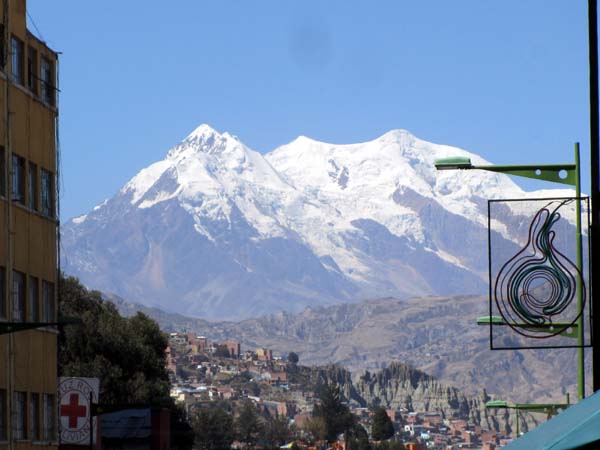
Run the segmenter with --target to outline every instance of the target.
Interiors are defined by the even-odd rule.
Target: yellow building
[[[55,323],[57,314],[56,298],[58,269],[57,254],[58,221],[57,216],[57,103],[56,76],[57,54],[29,32],[26,23],[26,0],[0,0],[0,254],[0,450],[57,449],[57,326],[44,326],[40,323]]]

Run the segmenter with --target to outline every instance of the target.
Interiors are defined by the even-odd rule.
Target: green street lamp
[[[576,206],[576,265],[579,271],[583,273],[581,218],[580,159],[579,143],[576,143],[574,152],[575,162],[566,164],[512,165],[473,165],[469,157],[454,157],[435,160],[435,166],[437,170],[482,170],[559,183],[570,185],[575,187],[577,201]],[[568,335],[575,333],[578,343],[578,398],[583,399],[585,395],[584,354],[583,344],[584,340],[583,315],[582,313],[576,323],[561,334]],[[491,325],[500,325],[505,324],[502,318],[496,317],[478,318],[478,323],[482,324],[486,322]],[[583,293],[582,286],[578,283],[577,288],[578,310],[583,311]],[[538,325],[536,329],[541,329]]]
[[[553,324],[542,324],[533,326],[525,323],[515,323],[514,325],[525,330],[538,331],[542,330],[545,328],[552,332],[553,332],[553,328],[561,329],[559,335],[571,338],[578,338],[578,323],[562,322],[553,322]],[[497,326],[508,325],[501,316],[482,316],[476,319],[477,325],[486,326],[492,325]]]
[[[531,412],[546,413],[550,417],[555,415],[559,412],[569,407],[570,403],[569,395],[567,392],[565,403],[544,403],[526,404],[512,403],[501,400],[488,401],[484,406],[488,409],[511,409],[515,410],[516,418],[516,437],[519,438],[519,411],[523,410]]]
[[[576,163],[572,164],[552,164],[530,165],[488,165],[480,166],[472,165],[470,158],[464,157],[456,157],[439,159],[435,161],[435,166],[437,170],[468,170],[475,169],[503,173],[546,181],[561,183],[576,186],[578,185],[578,174],[579,144],[576,144]]]

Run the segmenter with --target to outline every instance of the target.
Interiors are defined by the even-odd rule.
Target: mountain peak
[[[221,154],[228,149],[236,149],[243,146],[238,139],[227,132],[220,133],[207,124],[201,124],[184,138],[180,143],[170,150],[166,157],[170,159],[176,158],[183,153],[191,151],[194,153]]]
[[[304,135],[300,135],[288,144],[281,147],[290,146],[296,147],[301,146],[318,146],[331,147],[336,146],[340,147],[345,146],[351,146],[362,145],[371,142],[401,142],[412,143],[417,139],[410,131],[403,129],[393,129],[388,131],[377,138],[357,143],[345,144],[333,143],[326,141],[321,141]]]
[[[221,135],[216,130],[209,125],[205,123],[203,123],[196,128],[190,133],[188,135],[183,141],[191,141],[210,137],[216,135]]]
[[[410,131],[403,129],[393,129],[386,132],[377,139],[382,139],[390,137],[396,138],[397,137],[406,137],[415,138],[415,137]]]
[[[484,164],[483,159],[462,149],[426,142],[399,128],[367,142],[336,145],[301,137],[263,156],[227,133],[221,133],[203,123],[171,149],[168,157],[141,170],[102,208],[72,222],[62,231],[68,260],[64,265],[87,284],[137,300],[159,303],[171,298],[179,311],[219,318],[240,317],[281,309],[300,311],[307,305],[321,306],[338,301],[352,301],[383,294],[399,297],[427,294],[436,295],[483,291],[487,267],[477,246],[465,246],[455,233],[472,234],[472,242],[483,242],[489,237],[486,199],[508,194],[514,199],[526,195],[505,176],[481,171],[438,173],[434,166],[434,159],[456,155],[470,157],[475,164]],[[508,209],[493,225],[508,247],[521,242],[510,231],[520,219]]]

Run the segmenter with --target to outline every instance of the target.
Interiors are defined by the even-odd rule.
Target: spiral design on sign
[[[558,202],[551,202],[536,213],[529,227],[528,241],[524,247],[503,265],[497,276],[494,289],[494,296],[497,307],[506,324],[519,334],[532,338],[548,338],[559,334],[576,323],[583,311],[585,302],[585,291],[581,272],[571,260],[554,246],[555,232],[552,228],[559,221],[561,216],[558,210],[572,199]],[[576,298],[578,282],[581,287],[583,302],[575,312],[569,307]],[[561,326],[552,326],[555,321],[561,321]]]

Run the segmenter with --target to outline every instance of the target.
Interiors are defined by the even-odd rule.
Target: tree
[[[377,444],[373,445],[372,449],[375,450],[403,450],[405,449],[404,445],[400,442],[390,441],[384,441]]]
[[[288,421],[286,417],[279,415],[277,415],[266,421],[264,429],[264,441],[269,447],[278,448],[282,445],[287,444],[291,438],[292,434],[288,425]]]
[[[165,365],[165,350],[168,344],[167,336],[161,331],[157,323],[144,314],[138,312],[134,317],[124,318],[119,314],[114,304],[103,300],[99,292],[86,290],[75,277],[60,278],[59,289],[60,300],[59,309],[61,317],[75,317],[81,319],[82,324],[66,326],[59,337],[59,352],[58,367],[60,376],[83,376],[100,378],[100,397],[103,405],[124,405],[143,404],[151,406],[167,406],[172,404],[169,394],[170,388],[168,375]]]
[[[312,437],[313,441],[324,440],[326,439],[326,435],[327,433],[325,421],[322,417],[313,417],[304,424],[304,430]]]
[[[345,432],[353,427],[356,422],[356,418],[352,414],[347,406],[342,401],[342,397],[338,386],[333,384],[327,384],[321,390],[319,398],[319,403],[315,405],[314,416],[322,418],[324,422],[326,431],[325,436],[328,441],[334,441],[340,433]]]
[[[193,429],[187,418],[184,408],[178,405],[174,405],[171,409],[171,416],[170,420],[171,428],[171,450],[190,450],[193,446],[195,437]]]
[[[390,439],[394,434],[394,428],[393,424],[386,411],[384,407],[380,407],[375,410],[373,420],[372,431],[372,435],[373,439],[378,441]]]
[[[73,376],[96,377],[100,379],[100,403],[104,409],[121,409],[126,406],[141,405],[148,407],[157,406],[169,408],[171,412],[171,448],[178,450],[190,450],[193,444],[191,428],[184,411],[176,406],[170,396],[170,384],[165,365],[165,351],[168,344],[167,336],[161,331],[157,323],[143,313],[139,313],[129,318],[122,317],[113,303],[103,300],[100,292],[87,290],[76,278],[60,276],[59,283],[59,313],[61,317],[73,317],[81,320],[81,324],[65,326],[59,336],[58,368],[60,376]]]
[[[229,450],[234,439],[233,426],[233,420],[230,414],[219,408],[215,408],[211,410],[201,409],[195,416],[192,422],[195,436],[195,446],[200,450]]]
[[[354,427],[347,432],[347,436],[348,450],[370,450],[371,446],[369,442],[368,434],[364,428],[359,423],[355,423]]]
[[[299,361],[299,357],[297,353],[293,352],[289,352],[287,358],[288,362],[289,362],[292,364],[297,364]]]
[[[239,441],[245,443],[250,447],[253,447],[256,443],[263,429],[260,417],[255,406],[251,400],[246,400],[242,405],[235,422],[236,435]]]

